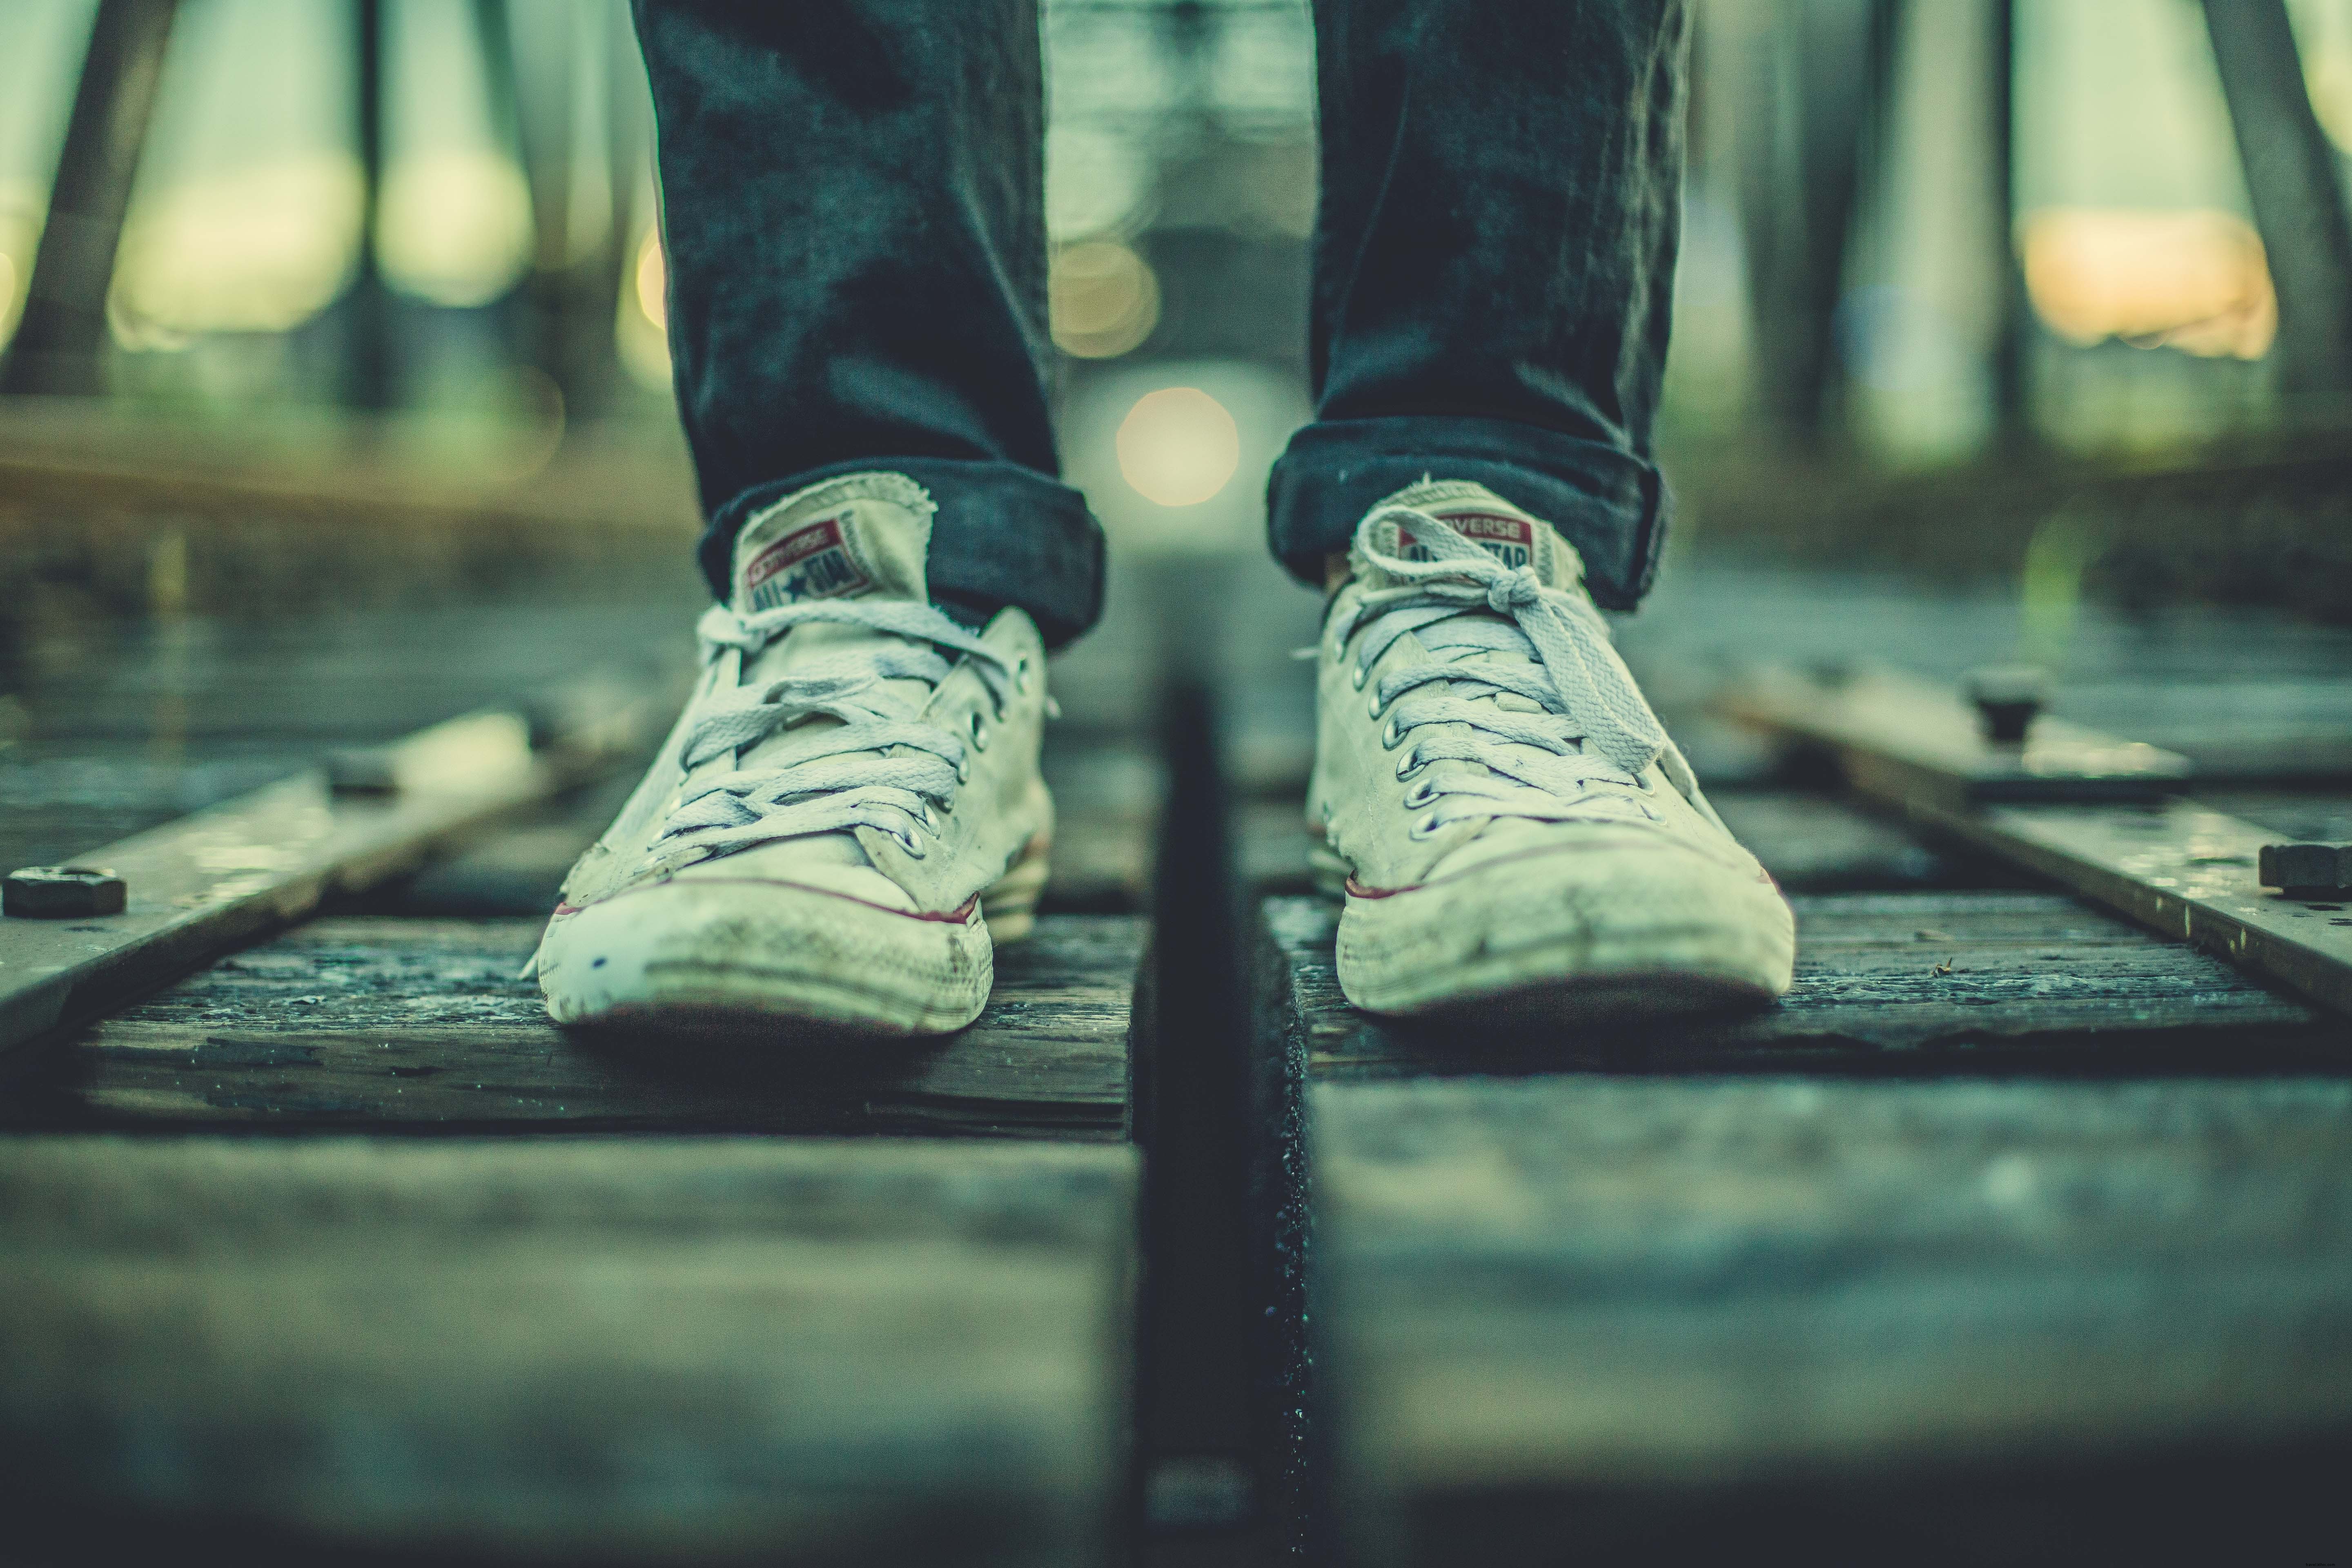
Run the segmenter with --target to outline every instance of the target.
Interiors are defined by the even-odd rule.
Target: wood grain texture
[[[1912,1072],[1993,1070],[2235,1071],[2294,1065],[2339,1066],[2352,1059],[2352,1037],[2343,1025],[2186,945],[2154,937],[2058,895],[1978,891],[1798,896],[1799,949],[1795,989],[1777,1006],[1757,1013],[1600,1034],[1486,1033],[1375,1019],[1346,1006],[1330,960],[1337,909],[1317,900],[1271,900],[1264,905],[1266,937],[1289,1027],[1304,1033],[1312,1074],[1334,1079],[1479,1071],[1801,1070]]]
[[[101,1135],[0,1139],[0,1463],[10,1479],[11,1548],[94,1560],[125,1531],[173,1552],[268,1540],[319,1562],[356,1548],[416,1561],[1101,1563],[1122,1494],[1135,1156],[1128,1148],[714,1139],[435,1141],[135,1139]]]
[[[2298,1539],[2304,1562],[2342,1542],[2295,1531],[2340,1527],[2340,1468],[2352,1452],[2352,1084],[2337,1079],[2115,1082],[1652,1080],[1570,1078],[1322,1084],[1311,1089],[1325,1377],[1336,1392],[1339,1508],[1369,1563],[1526,1563],[1592,1562],[1728,1561],[1759,1538],[1852,1562],[2256,1561]]]
[[[901,1131],[988,1136],[1121,1139],[1127,1124],[1129,999],[1142,940],[1142,922],[1129,917],[1047,917],[1033,940],[999,953],[996,990],[979,1022],[946,1040],[887,1047],[811,1037],[739,1041],[567,1032],[548,1023],[534,983],[516,978],[541,928],[538,920],[468,921],[356,918],[320,921],[229,959],[76,1036],[11,1087],[0,1104],[18,1125],[570,1130],[640,1129],[819,1131]]]

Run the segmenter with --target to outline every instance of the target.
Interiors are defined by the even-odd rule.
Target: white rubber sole
[[[1043,847],[1024,857],[960,919],[912,915],[781,881],[763,887],[676,880],[638,889],[551,921],[537,968],[551,1018],[568,1026],[617,1026],[762,1034],[809,1032],[898,1037],[950,1033],[970,1025],[984,1009],[993,982],[993,946],[1029,935],[1049,868]]]
[[[1383,897],[1348,896],[1337,938],[1337,975],[1349,1003],[1365,1011],[1521,1027],[1549,1024],[1595,1025],[1764,1005],[1788,991],[1793,974],[1794,923],[1776,888],[1720,878],[1684,880],[1639,865],[1580,865],[1549,856],[1537,875],[1511,864]]]

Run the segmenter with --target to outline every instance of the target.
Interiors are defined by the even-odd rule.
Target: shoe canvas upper
[[[1351,891],[1391,892],[1451,878],[1498,860],[1559,850],[1654,847],[1696,858],[1743,881],[1769,879],[1721,825],[1678,752],[1641,704],[1656,742],[1649,761],[1622,768],[1595,754],[1591,738],[1559,740],[1592,729],[1573,692],[1566,718],[1522,692],[1549,674],[1528,638],[1491,628],[1466,634],[1463,620],[1511,623],[1511,613],[1452,583],[1464,603],[1404,608],[1410,626],[1365,666],[1359,655],[1377,641],[1381,597],[1411,595],[1418,585],[1381,563],[1404,562],[1446,576],[1403,510],[1435,520],[1519,578],[1492,592],[1528,602],[1528,578],[1547,594],[1570,595],[1590,612],[1578,552],[1549,526],[1475,483],[1423,481],[1375,506],[1351,552],[1350,575],[1329,604],[1318,659],[1318,736],[1308,811],[1329,849],[1351,868]],[[1504,733],[1465,721],[1394,723],[1457,701]],[[1383,701],[1383,688],[1432,667],[1450,672]],[[1512,741],[1513,727],[1552,738],[1550,746]]]
[[[1008,608],[979,636],[1014,674],[993,691],[971,657],[959,658],[939,683],[902,677],[876,681],[894,715],[945,731],[964,742],[961,781],[947,809],[931,811],[934,831],[914,830],[907,837],[869,824],[715,846],[665,831],[680,807],[722,775],[765,774],[824,757],[844,720],[816,711],[688,768],[684,762],[689,740],[709,712],[828,656],[891,649],[914,640],[864,626],[816,622],[796,625],[755,651],[717,647],[677,725],[617,820],[565,881],[563,909],[578,909],[652,879],[782,880],[898,910],[945,913],[961,910],[1000,878],[1026,844],[1051,833],[1051,806],[1036,769],[1045,704],[1044,647],[1030,616]],[[740,616],[826,600],[929,606],[925,568],[933,504],[922,488],[903,476],[875,472],[824,481],[787,498],[748,521],[736,544],[730,608]],[[887,749],[833,759],[850,768],[889,761]]]

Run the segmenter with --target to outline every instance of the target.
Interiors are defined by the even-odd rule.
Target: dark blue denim
[[[938,499],[930,568],[934,591],[951,603],[1021,605],[1057,645],[1088,627],[1100,610],[1103,540],[1081,496],[1061,483],[1047,398],[1041,79],[1035,0],[635,0],[656,112],[677,394],[709,522],[700,559],[722,591],[734,530],[758,506],[818,477],[875,467],[908,471]],[[1678,230],[1687,20],[1685,0],[1317,0],[1323,173],[1309,348],[1318,412],[1273,470],[1267,500],[1274,552],[1310,582],[1379,497],[1426,475],[1477,479],[1559,525],[1583,554],[1597,598],[1629,608],[1649,585],[1664,527],[1665,490],[1649,455]]]

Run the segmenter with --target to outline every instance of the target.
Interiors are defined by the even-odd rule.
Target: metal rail
[[[2184,800],[2149,805],[2096,806],[2003,806],[1975,812],[1915,811],[1916,818],[2070,889],[2167,935],[2186,940],[2244,968],[2277,980],[2328,1007],[2352,1014],[2352,913],[2341,900],[2305,900],[2260,885],[2257,869],[2263,847],[2280,839],[2277,833]]]
[[[1990,739],[1976,708],[1955,690],[1892,671],[1874,670],[1821,679],[1785,670],[1766,670],[1720,693],[1717,706],[1735,720],[1829,751],[1858,791],[1901,806],[1921,802],[1948,811],[1995,802],[2158,799],[2178,789],[2190,776],[2190,763],[2180,754],[2044,716],[2032,719],[2021,743],[2002,743]]]
[[[2352,900],[2267,889],[2260,881],[2263,852],[2280,834],[2170,795],[2189,779],[2186,763],[2172,753],[2045,719],[2035,720],[2021,745],[1986,741],[1969,706],[1955,691],[1890,675],[1829,684],[1776,672],[1724,693],[1717,705],[1734,719],[1830,753],[1855,792],[1908,818],[2062,885],[2164,934],[2186,940],[2344,1013],[2352,1013]]]
[[[361,889],[418,866],[505,815],[587,780],[650,749],[669,705],[664,682],[595,681],[565,689],[532,720],[519,712],[478,712],[423,730],[369,755],[298,775],[79,857],[77,863],[111,871],[128,889],[121,913],[49,919],[0,918],[0,1055],[128,1003],[145,991],[264,931],[301,919],[331,893]]]

